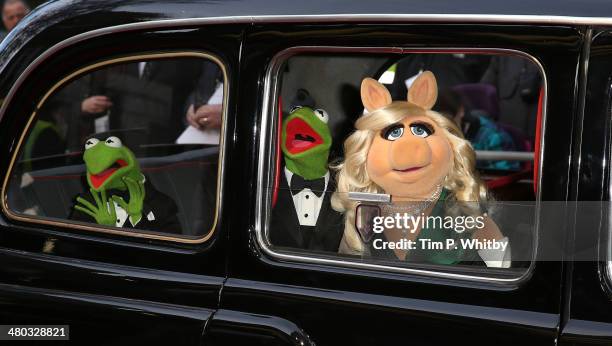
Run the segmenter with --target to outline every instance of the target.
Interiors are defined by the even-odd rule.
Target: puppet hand
[[[128,214],[133,225],[135,225],[141,220],[142,216],[143,204],[145,196],[145,190],[143,182],[139,182],[134,179],[130,177],[123,177],[123,180],[127,187],[130,195],[129,201],[125,202],[122,197],[116,196],[112,196],[113,201],[120,205]]]
[[[101,198],[98,194],[92,187],[90,190],[96,204],[95,207],[93,204],[81,197],[77,197],[77,205],[74,206],[74,209],[82,212],[94,218],[99,225],[114,226],[117,218],[114,206],[110,198],[107,201],[105,189],[101,191]]]

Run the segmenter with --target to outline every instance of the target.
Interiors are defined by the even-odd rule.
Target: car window
[[[521,275],[529,265],[533,254],[537,169],[533,159],[540,154],[537,148],[539,105],[545,89],[543,75],[538,64],[527,55],[489,52],[375,53],[311,53],[302,51],[279,63],[277,94],[274,133],[278,140],[271,154],[277,167],[264,191],[268,201],[262,243],[274,254],[293,254],[300,258],[327,258],[349,263],[385,265],[389,267],[440,266],[452,271],[460,267],[471,272],[482,269],[503,277]]]
[[[22,141],[18,157],[14,161],[6,193],[8,209],[14,216],[36,221],[51,221],[80,226],[95,230],[120,232],[142,236],[164,236],[178,240],[200,240],[206,238],[214,227],[217,215],[220,152],[223,129],[226,82],[224,69],[217,59],[208,55],[195,53],[191,56],[154,55],[142,57],[131,57],[95,65],[78,71],[56,86],[40,104]]]

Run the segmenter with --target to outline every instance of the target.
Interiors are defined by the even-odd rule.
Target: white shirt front
[[[116,216],[117,217],[115,225],[117,227],[123,227],[128,218],[128,215],[126,211],[117,203],[113,201],[112,202],[112,207],[114,207]],[[129,219],[132,226],[133,227],[135,227],[138,222],[134,223],[131,217]],[[108,204],[107,202],[107,206],[108,208]]]
[[[141,221],[139,220],[135,222],[128,214],[126,210],[124,209],[117,203],[113,199],[112,203],[112,207],[114,208],[116,216],[115,225],[117,227],[122,227],[129,218],[131,226],[134,227]],[[151,210],[146,216],[148,221],[155,221],[155,216]],[[106,205],[109,212],[111,207],[110,202],[107,202]],[[142,184],[146,183],[146,179],[143,175],[142,180]]]
[[[293,202],[298,218],[299,224],[303,226],[315,226],[318,218],[323,201],[325,192],[327,188],[329,179],[329,172],[327,172],[324,177],[325,181],[325,187],[323,193],[320,197],[314,194],[310,188],[306,188],[296,194],[292,194]],[[290,171],[285,167],[285,175],[289,185],[294,173]]]
[[[112,201],[113,206],[115,210],[116,218],[115,227],[123,227],[128,218],[133,228],[141,221],[134,222],[132,218],[128,216],[127,211],[121,207],[118,203]],[[155,216],[151,210],[146,216],[148,221],[155,221]],[[110,212],[109,202],[107,202],[107,208]]]

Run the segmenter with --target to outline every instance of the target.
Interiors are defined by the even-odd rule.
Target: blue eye
[[[385,139],[390,141],[394,141],[398,139],[403,136],[404,130],[404,126],[401,124],[394,124],[396,125],[392,125],[383,131],[382,136]]]
[[[434,132],[430,125],[421,123],[414,123],[410,125],[410,129],[412,133],[413,134],[418,137],[425,138],[429,136]]]

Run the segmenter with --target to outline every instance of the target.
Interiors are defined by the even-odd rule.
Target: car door
[[[178,345],[199,345],[207,323],[217,308],[219,295],[226,273],[227,221],[226,195],[232,196],[232,187],[224,177],[224,167],[232,162],[235,100],[241,25],[227,25],[160,29],[145,23],[124,31],[109,27],[65,39],[53,47],[39,45],[37,55],[28,50],[22,51],[5,70],[5,75],[21,75],[14,85],[4,85],[3,90],[10,90],[4,100],[0,124],[3,209],[0,225],[0,319],[4,325],[70,325],[70,341],[91,344],[171,343]],[[106,149],[122,145],[134,151],[143,173],[142,183],[155,187],[158,192],[145,188],[141,217],[132,228],[105,226],[90,218],[80,222],[71,220],[76,204],[69,194],[78,190],[88,196],[82,154],[91,146]],[[206,105],[218,93],[216,104],[222,111],[214,140],[203,146],[200,141],[173,142],[189,126],[185,116],[191,104]],[[194,62],[216,66],[211,92],[200,101],[187,101],[188,94],[199,93],[197,75],[186,75],[185,65]],[[84,99],[100,95],[113,106],[86,112]],[[55,27],[41,32],[35,39],[51,42],[71,31]],[[184,100],[160,100],[188,80],[194,88],[183,90]],[[77,102],[77,119],[59,121],[52,115],[66,111]],[[75,135],[65,137],[60,124],[77,125]],[[136,141],[140,132],[157,131],[152,140]],[[181,233],[164,223],[169,218],[180,221]],[[102,88],[93,90],[97,76],[107,72]],[[81,135],[93,131],[99,134],[98,139],[82,141]],[[79,127],[86,114],[97,113],[87,120],[92,129]],[[152,229],[139,230],[138,222],[160,226]],[[159,196],[146,213],[147,197]],[[154,120],[158,114],[172,117],[173,121]],[[209,212],[205,221],[196,218],[200,211]],[[27,57],[32,57],[24,71],[20,66]],[[171,139],[155,140],[177,130]],[[134,123],[135,114],[142,114],[141,123]],[[53,137],[52,141],[44,141],[45,132]],[[60,141],[64,147],[50,152]],[[133,222],[129,213],[122,223]],[[122,70],[133,67],[133,76]],[[150,103],[138,103],[137,96]],[[70,140],[75,140],[77,147],[70,147]],[[144,129],[133,129],[143,124]]]
[[[231,310],[271,317],[270,321],[286,321],[292,328],[282,329],[288,335],[298,327],[318,345],[352,344],[356,345],[389,344],[399,340],[413,344],[467,343],[472,344],[554,344],[560,322],[562,273],[563,263],[550,257],[564,245],[558,240],[566,231],[564,202],[568,196],[572,127],[576,98],[574,83],[579,64],[582,31],[570,27],[523,25],[484,25],[469,23],[369,24],[347,23],[260,24],[250,29],[246,35],[241,72],[239,118],[251,120],[238,125],[238,144],[242,170],[234,170],[232,180],[241,184],[242,192],[236,199],[235,207],[246,216],[232,220],[230,238],[233,248],[230,254],[229,275],[222,292],[221,311]],[[342,111],[362,112],[357,83],[347,85],[345,92],[325,88],[346,76],[347,69],[355,68],[357,81],[367,76],[376,78],[391,67],[382,63],[376,68],[364,63],[365,58],[380,58],[384,61],[406,54],[449,53],[459,58],[464,54],[482,53],[526,53],[541,66],[545,81],[541,99],[541,113],[535,155],[537,199],[533,230],[537,233],[534,259],[523,258],[528,264],[528,269],[517,276],[498,276],[470,271],[454,271],[437,267],[394,269],[385,265],[373,266],[329,253],[286,252],[272,246],[266,240],[277,180],[282,171],[277,138],[281,138],[278,127],[294,98],[304,102],[305,96],[320,97],[314,103],[325,108],[323,100],[340,99],[329,113],[330,119]],[[302,72],[296,88],[302,85],[309,93],[285,95],[280,91],[286,84],[282,74],[297,71],[311,63],[311,67]],[[315,59],[330,59],[339,56],[350,58],[338,74],[329,65],[316,65]],[[304,64],[284,64],[289,58],[303,58]],[[339,137],[338,152],[345,137]],[[350,122],[347,134],[353,130]]]
[[[569,282],[565,292],[566,306],[563,327],[561,331],[560,345],[609,344],[612,340],[612,325],[610,279],[610,209],[609,202],[610,170],[607,163],[610,156],[610,86],[611,77],[609,65],[610,57],[610,33],[608,28],[594,28],[586,38],[589,39],[590,49],[583,115],[580,124],[581,149],[580,172],[577,180],[579,185],[576,191],[576,211],[574,231],[571,241],[573,248],[572,254],[573,262],[567,274]]]

